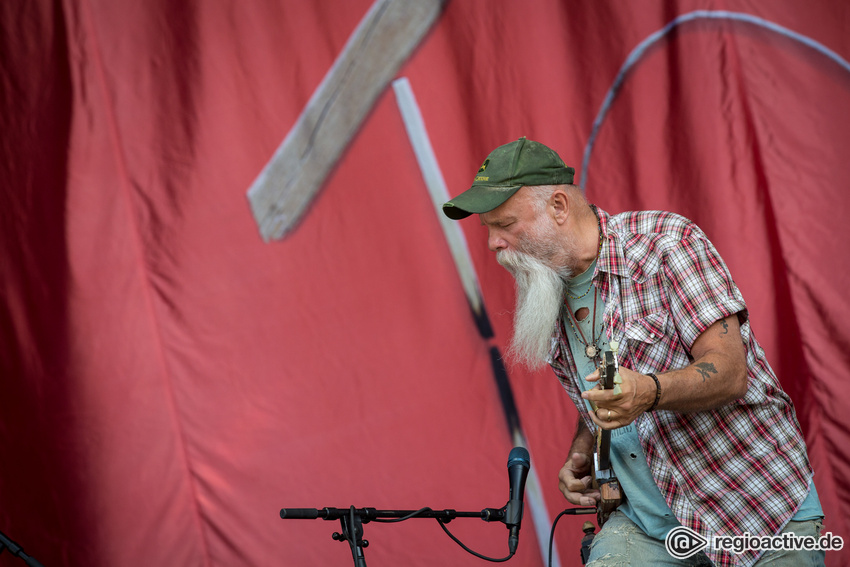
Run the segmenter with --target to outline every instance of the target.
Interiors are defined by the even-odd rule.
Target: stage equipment
[[[486,508],[477,512],[466,512],[449,509],[435,510],[427,507],[416,510],[378,510],[374,508],[357,508],[353,506],[346,508],[282,508],[279,515],[283,519],[321,519],[331,521],[340,520],[341,532],[332,533],[332,539],[349,543],[355,567],[366,567],[364,550],[370,543],[364,539],[364,525],[370,522],[393,523],[415,518],[434,518],[447,535],[467,552],[479,558],[493,562],[505,562],[515,555],[523,512],[523,496],[527,474],[530,468],[529,452],[523,447],[514,447],[508,457],[509,487],[509,499],[505,506],[498,508]],[[509,530],[509,554],[503,558],[491,558],[475,552],[460,541],[449,531],[446,524],[457,518],[478,518],[487,522],[497,521],[504,523]],[[579,508],[565,511],[561,514],[591,514],[596,512],[596,508]]]
[[[8,549],[11,554],[18,557],[31,567],[44,567],[37,560],[26,554],[22,548],[0,531],[0,554],[4,549]]]

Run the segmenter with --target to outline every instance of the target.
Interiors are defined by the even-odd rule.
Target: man
[[[597,428],[611,430],[611,462],[625,498],[594,539],[589,566],[611,565],[823,565],[824,552],[714,548],[713,536],[772,536],[786,532],[818,537],[823,517],[802,435],[790,398],[782,390],[750,328],[745,302],[717,251],[698,227],[679,215],[657,211],[611,214],[587,203],[580,189],[573,185],[574,173],[550,147],[522,138],[493,150],[479,170],[470,189],[443,205],[443,212],[454,220],[477,214],[489,233],[489,247],[517,281],[515,331],[508,354],[533,369],[549,363],[581,413],[568,459],[559,474],[560,490],[572,505],[594,505],[601,496],[592,486],[591,467]],[[664,546],[668,532],[683,525],[709,540],[706,550],[678,560]],[[621,382],[617,390],[604,390],[596,385],[601,354],[612,349],[618,353]]]

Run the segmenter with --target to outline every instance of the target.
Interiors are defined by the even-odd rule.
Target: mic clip
[[[500,522],[505,523],[506,510],[506,506],[498,509],[492,508],[487,508],[481,511],[481,517],[483,521],[490,522],[496,521]]]
[[[505,509],[505,516],[504,521],[508,527],[516,526],[520,524],[523,514],[523,501],[518,499],[513,499],[508,502]]]

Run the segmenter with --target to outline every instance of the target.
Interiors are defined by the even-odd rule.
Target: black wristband
[[[660,383],[656,375],[652,373],[646,374],[653,379],[655,383],[656,387],[656,394],[655,399],[651,407],[646,412],[650,412],[654,410],[658,404],[661,396],[661,388]]]

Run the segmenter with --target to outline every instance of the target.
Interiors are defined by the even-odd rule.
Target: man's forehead
[[[516,218],[522,210],[523,206],[527,200],[525,193],[522,188],[503,203],[491,211],[478,214],[482,224],[491,224],[511,218]]]
[[[516,215],[509,213],[505,213],[497,214],[495,210],[487,213],[478,214],[482,225],[491,225],[502,224],[512,220],[516,220]]]
[[[509,202],[507,202],[494,209],[484,213],[480,213],[479,216],[482,225],[495,224],[516,216],[514,211],[515,207],[509,206]]]

